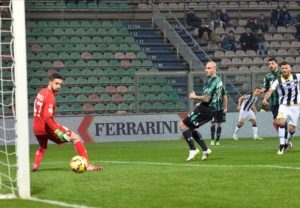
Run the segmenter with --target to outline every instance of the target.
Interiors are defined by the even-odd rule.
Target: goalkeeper
[[[63,84],[64,79],[60,74],[54,73],[49,77],[48,86],[44,88],[39,91],[34,102],[34,111],[33,130],[39,144],[39,148],[37,150],[35,154],[35,158],[32,170],[34,172],[38,171],[42,160],[48,145],[48,139],[60,145],[64,143],[69,142],[73,143],[75,149],[79,155],[86,158],[88,162],[87,171],[101,170],[104,168],[100,166],[95,166],[89,163],[88,156],[84,145],[79,136],[70,130],[63,126],[58,124],[54,119],[56,107],[55,94],[59,91]]]

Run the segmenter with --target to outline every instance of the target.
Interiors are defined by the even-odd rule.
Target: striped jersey
[[[277,69],[274,73],[272,72],[266,74],[264,80],[264,87],[266,90],[270,90],[269,89],[274,81],[281,76],[281,69]],[[273,91],[273,92],[269,100],[270,106],[278,106],[279,104],[278,95],[277,91]]]
[[[300,104],[299,86],[300,78],[300,74],[291,74],[288,79],[284,79],[282,76],[274,81],[272,85],[271,84],[271,89],[275,91],[276,90],[278,94],[279,98],[279,104],[288,105]]]
[[[244,95],[244,98],[241,105],[240,109],[245,111],[249,111],[254,104],[258,101],[258,98],[253,96],[253,93],[249,93],[249,94]]]
[[[224,87],[223,88],[223,83],[220,77],[218,76],[211,76],[206,82],[203,89],[203,94],[207,95],[211,97],[210,102],[206,103],[203,102],[202,104],[213,108],[217,110],[221,97],[223,98],[222,92]]]

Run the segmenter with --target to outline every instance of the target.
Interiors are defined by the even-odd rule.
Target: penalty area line
[[[150,162],[130,161],[112,161],[106,160],[108,161],[92,161],[94,162],[105,163],[124,164],[132,164],[151,165],[170,166],[175,166],[194,167],[207,167],[226,168],[260,168],[279,169],[298,170],[300,170],[300,167],[283,166],[273,165],[236,165],[216,164],[190,164],[172,163],[154,162]]]
[[[33,197],[27,200],[33,201],[45,203],[50,204],[57,206],[63,207],[74,208],[93,208],[95,207],[91,207],[83,205],[71,204],[63,202],[51,200],[45,199],[41,199]]]

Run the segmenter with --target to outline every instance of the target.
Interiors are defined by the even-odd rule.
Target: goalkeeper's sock
[[[86,158],[86,159],[88,163],[89,164],[87,152],[85,147],[83,143],[81,142],[83,141],[78,141],[74,143],[74,147],[79,156],[81,156],[85,158]]]
[[[35,159],[33,167],[34,171],[37,171],[39,168],[41,162],[44,156],[46,150],[43,148],[39,147],[35,154]]]

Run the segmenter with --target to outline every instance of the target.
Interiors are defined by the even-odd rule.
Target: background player
[[[40,167],[41,160],[42,160],[48,145],[48,140],[61,145],[66,142],[72,142],[76,151],[77,151],[78,155],[85,157],[88,161],[88,165],[87,170],[89,171],[98,170],[102,170],[104,167],[91,165],[89,161],[85,146],[80,139],[79,136],[67,128],[57,123],[54,118],[56,107],[55,94],[58,93],[63,84],[64,79],[61,75],[54,73],[49,77],[48,86],[40,90],[37,95],[34,104],[34,111],[33,130],[37,140],[39,144],[39,146],[35,154],[35,159],[32,170],[34,172],[38,171]]]
[[[226,93],[224,86],[223,87],[222,94],[220,98],[221,98],[219,103],[217,106],[217,112],[213,118],[211,124],[212,122],[211,129],[211,145],[220,145],[220,142],[219,142],[222,130],[221,123],[225,122],[226,120],[226,116],[228,99]],[[216,140],[214,140],[215,136],[216,133]],[[216,128],[217,126],[217,130]]]
[[[238,99],[238,104],[237,109],[239,112],[239,120],[238,124],[235,129],[233,136],[233,140],[238,140],[238,138],[237,134],[239,130],[244,124],[245,121],[249,121],[252,123],[253,139],[256,140],[261,140],[264,138],[258,137],[257,133],[258,131],[255,113],[253,112],[257,112],[255,106],[256,101],[257,103],[258,97],[261,93],[261,88],[256,87],[253,92],[242,96]]]

